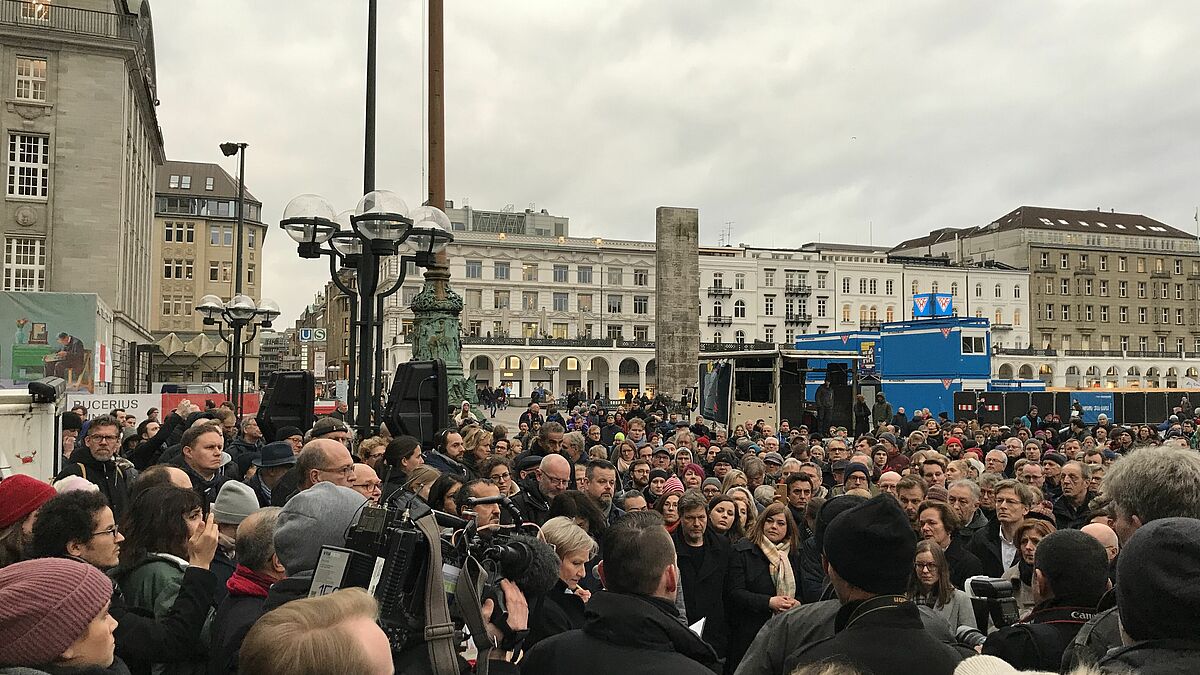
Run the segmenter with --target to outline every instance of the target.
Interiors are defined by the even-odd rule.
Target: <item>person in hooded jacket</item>
[[[120,443],[122,426],[114,417],[101,417],[91,421],[84,442],[84,447],[76,450],[71,456],[71,461],[55,476],[55,482],[69,476],[80,476],[95,484],[106,498],[114,514],[120,520],[126,511],[131,481],[114,461]]]
[[[530,649],[521,663],[522,675],[549,675],[562,673],[566,667],[574,675],[606,675],[625,672],[668,673],[675,675],[705,675],[720,672],[720,662],[713,648],[681,623],[674,600],[681,585],[675,559],[675,550],[660,515],[650,510],[626,514],[606,530],[602,546],[603,560],[597,568],[606,590],[596,592],[586,604],[584,627],[549,637]]]

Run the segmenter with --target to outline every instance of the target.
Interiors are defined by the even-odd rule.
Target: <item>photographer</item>
[[[1051,534],[1041,541],[1036,550],[1033,577],[1035,604],[1033,612],[1018,623],[1001,629],[992,634],[983,645],[982,653],[1000,657],[1016,669],[1058,670],[1065,651],[1084,623],[1091,618],[1100,599],[1109,588],[1107,555],[1102,545],[1092,537],[1077,530],[1061,530]]]

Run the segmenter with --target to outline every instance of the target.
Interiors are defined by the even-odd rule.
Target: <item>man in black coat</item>
[[[583,629],[568,631],[541,641],[528,652],[521,664],[522,675],[548,675],[568,671],[574,675],[605,675],[624,672],[656,672],[677,675],[708,675],[719,671],[719,661],[712,647],[690,631],[680,620],[674,603],[680,584],[677,573],[675,549],[658,512],[647,511],[627,514],[605,532],[603,539],[604,558],[598,569],[607,590],[596,592],[586,605],[586,624]]]
[[[1109,588],[1107,555],[1102,545],[1094,538],[1077,530],[1055,531],[1040,542],[1035,555],[1033,586],[1036,603],[1032,612],[1018,623],[1001,629],[991,634],[983,646],[983,653],[999,657],[1018,670],[1059,670],[1065,651],[1086,621],[1092,617],[1101,598]]]
[[[121,424],[114,418],[105,416],[91,421],[84,441],[85,446],[76,450],[71,456],[70,461],[55,478],[55,482],[69,476],[81,476],[94,484],[105,497],[117,520],[121,520],[126,509],[129,495],[129,484],[123,472],[116,464],[113,459],[120,446],[121,432]]]
[[[537,470],[536,479],[522,484],[520,493],[512,497],[512,501],[527,522],[533,522],[541,525],[547,520],[551,500],[567,489],[573,470],[568,461],[560,455],[548,455],[542,459]]]
[[[237,567],[227,586],[229,594],[219,605],[213,619],[208,671],[210,675],[237,672],[239,650],[246,634],[263,613],[263,605],[272,584],[285,578],[286,572],[274,554],[273,536],[280,507],[268,507],[251,514],[238,526],[236,543]]]
[[[884,494],[842,513],[831,521],[824,535],[825,566],[842,606],[836,614],[834,637],[799,647],[787,660],[785,672],[791,672],[797,665],[836,660],[876,675],[918,673],[951,675],[962,659],[961,655],[925,630],[918,606],[904,597],[916,551],[916,536],[908,524],[908,518],[892,496]]]
[[[680,524],[672,535],[676,551],[682,582],[687,620],[692,624],[705,618],[702,637],[714,647],[718,654],[723,656],[725,652],[724,582],[731,554],[731,548],[727,538],[708,528],[707,502],[699,491],[689,490],[679,499]]]

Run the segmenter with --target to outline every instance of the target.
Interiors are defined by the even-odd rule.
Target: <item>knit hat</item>
[[[258,498],[251,487],[238,481],[228,481],[221,487],[212,509],[214,515],[214,519],[217,524],[239,525],[249,515],[259,508]]]
[[[860,462],[852,462],[847,465],[844,471],[844,480],[847,480],[853,473],[862,473],[867,480],[870,481],[872,474],[869,468]]]
[[[277,556],[289,575],[315,569],[322,546],[345,546],[347,531],[355,520],[366,498],[352,489],[327,482],[320,482],[292,497],[279,513],[273,539]]]
[[[66,411],[61,416],[61,420],[62,430],[82,430],[83,424],[82,418],[76,413],[72,411]]]
[[[701,465],[694,463],[689,463],[684,467],[684,471],[685,475],[689,470],[702,478],[700,479],[705,479],[706,473]]]
[[[279,428],[276,433],[276,440],[281,441],[285,440],[292,436],[303,436],[303,432],[300,428],[293,426],[285,426]]]
[[[62,478],[54,483],[54,489],[60,495],[69,492],[77,491],[94,492],[99,492],[99,487],[90,481],[80,476],[72,475]]]
[[[926,493],[925,499],[929,501],[935,501],[944,503],[948,503],[948,491],[940,485],[934,485],[929,487]]]
[[[661,478],[665,480],[669,478],[671,474],[667,471],[662,469],[652,469],[649,475],[649,480],[652,481],[657,478]]]
[[[90,623],[105,609],[113,594],[113,583],[94,566],[64,558],[40,558],[10,565],[0,570],[0,664],[18,666],[35,666],[53,662],[87,631]]]
[[[880,433],[877,439],[879,442],[886,441],[890,442],[894,446],[899,447],[899,444],[895,435],[889,432]]]
[[[818,550],[823,550],[823,541],[824,533],[830,522],[840,514],[866,502],[865,498],[854,495],[841,495],[828,500],[821,506],[813,529],[814,539]]]
[[[614,442],[621,442],[625,440],[625,434],[621,432],[617,432],[614,436]]]
[[[715,477],[711,477],[704,479],[700,488],[707,487],[708,485],[712,485],[720,489],[721,485],[721,480]]]
[[[956,437],[949,437],[945,442],[945,446],[956,445],[960,447],[964,447],[962,441]]]
[[[989,655],[976,655],[961,661],[954,671],[954,675],[1053,675],[1053,673],[1046,671],[1018,670],[1000,658]]]
[[[1054,462],[1060,466],[1062,466],[1066,464],[1068,460],[1064,455],[1056,452],[1050,452],[1044,454],[1042,458],[1042,462],[1049,461]]]
[[[731,452],[723,451],[716,455],[713,461],[713,465],[724,463],[731,465],[735,465],[735,459]]]
[[[57,494],[54,487],[33,477],[22,474],[16,474],[0,482],[0,530],[24,519]]]
[[[1155,520],[1139,528],[1121,550],[1117,560],[1118,583],[1116,592],[1121,624],[1128,635],[1135,640],[1164,639],[1193,635],[1200,624],[1200,587],[1190,581],[1200,575],[1200,519],[1174,517]]]
[[[915,557],[917,540],[906,515],[892,495],[882,494],[841,514],[831,521],[824,534],[824,552],[829,564],[844,581],[864,591],[876,594],[904,594],[911,572],[912,561]]]
[[[335,418],[326,416],[318,419],[311,430],[311,438],[318,438],[327,434],[342,431],[349,431],[348,425],[344,422]]]
[[[672,475],[665,483],[662,490],[662,495],[665,495],[673,493],[677,493],[682,494],[685,490],[683,484],[677,476]]]

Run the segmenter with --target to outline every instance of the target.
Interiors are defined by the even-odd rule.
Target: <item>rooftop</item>
[[[237,185],[236,178],[230,175],[223,167],[214,163],[167,160],[157,169],[155,191],[158,195],[237,198]],[[181,177],[186,176],[190,177],[188,187],[171,187],[171,176]],[[261,205],[261,202],[246,188],[246,200]],[[206,189],[207,178],[213,178],[213,190]]]

